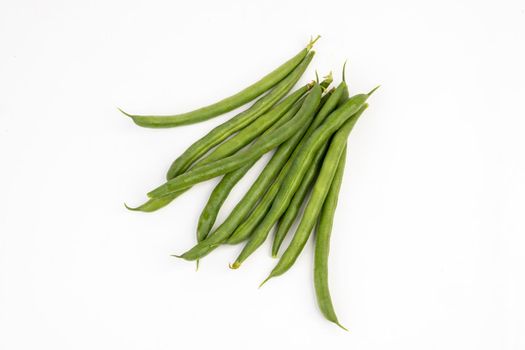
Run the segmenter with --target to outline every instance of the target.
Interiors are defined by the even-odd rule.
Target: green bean
[[[234,268],[238,268],[246,258],[250,256],[266,239],[270,230],[289,205],[291,198],[295,192],[308,167],[311,163],[316,153],[334,132],[362,107],[370,95],[375,91],[377,87],[368,93],[356,95],[351,98],[344,104],[328,116],[323,124],[313,132],[300,149],[291,166],[275,198],[269,211],[254,233],[250,237],[250,239],[236,260],[231,266]]]
[[[318,177],[313,188],[312,193],[304,212],[303,216],[291,242],[270,274],[261,284],[262,285],[272,278],[283,274],[293,265],[303,249],[318,218],[319,213],[324,202],[337,169],[338,162],[345,148],[348,136],[360,116],[367,106],[365,103],[360,110],[345,122],[341,128],[334,135],[331,142]]]
[[[339,161],[335,175],[326,198],[322,207],[317,227],[315,241],[314,274],[314,283],[318,305],[322,313],[326,319],[336,324],[345,330],[348,330],[340,324],[336,315],[331,298],[328,281],[328,259],[330,247],[330,238],[341,185],[344,172],[346,157],[346,145]]]
[[[200,166],[228,156],[234,153],[252,141],[264,132],[268,128],[278,120],[281,121],[283,113],[271,113],[275,110],[270,110],[270,111],[258,118],[252,123],[243,129],[226,141],[218,146],[197,164]]]
[[[251,147],[242,150],[231,156],[204,165],[195,170],[191,170],[169,181],[148,193],[148,197],[155,198],[162,197],[191,186],[195,184],[229,172],[239,168],[281,144],[293,136],[298,129],[308,120],[312,117],[320,101],[321,93],[321,88],[317,83],[308,95],[296,116],[278,129],[258,139]]]
[[[286,108],[291,108],[292,104],[297,101],[297,96],[301,95],[301,96],[313,87],[314,82],[311,82],[300,89],[293,94],[287,97],[272,109],[257,119],[252,123],[243,129],[223,143],[218,146],[211,152],[205,156],[202,160],[198,162],[199,166],[225,157],[230,155],[242,148],[257,137],[278,120],[282,120],[283,114],[287,111]],[[330,73],[322,79],[324,80],[319,84],[323,90],[326,90],[333,81],[333,75]]]
[[[311,185],[317,176],[323,160],[328,144],[327,142],[318,152],[314,159],[311,167],[309,167],[301,183],[293,197],[285,213],[279,221],[277,230],[274,239],[272,247],[272,256],[277,257],[279,249],[290,228],[293,224],[302,205],[310,191]],[[337,105],[339,106],[347,100],[349,95],[346,83],[342,89],[342,93]],[[343,82],[345,82],[345,71],[346,61],[343,70]]]
[[[272,185],[273,180],[281,170],[301,139],[303,132],[299,130],[295,135],[279,147],[269,162],[260,174],[247,192],[234,208],[230,214],[220,226],[204,240],[183,254],[174,256],[190,260],[196,260],[201,258],[208,254],[231,235],[232,233],[246,217],[255,205],[261,196],[265,195],[267,188]],[[329,93],[323,96],[321,104],[324,104]],[[302,128],[306,128],[309,124],[305,124]],[[319,85],[323,86],[323,82]]]
[[[248,126],[243,129],[226,141],[217,147],[198,163],[199,166],[228,156],[234,153],[246,145],[257,137],[273,124],[274,124],[277,119],[282,120],[282,114],[274,110],[284,102],[280,102],[280,104],[276,107],[257,119]],[[323,90],[323,91],[327,89],[333,80],[332,74],[331,73],[324,77],[324,80],[319,84]],[[300,90],[305,92],[313,86],[313,82],[300,89]],[[290,96],[286,98],[290,100]]]
[[[309,83],[288,96],[264,115],[257,119],[264,118],[274,119],[282,116],[305,94],[313,85]],[[153,198],[138,207],[130,207],[125,204],[126,208],[130,210],[146,212],[153,212],[167,205],[188,189],[184,189],[170,195],[159,198]],[[240,134],[247,128],[252,129],[248,126],[233,137],[221,144],[222,148],[221,154],[226,155],[233,154],[238,146],[244,144],[243,146],[247,144],[251,141],[244,133],[239,137],[235,137]],[[191,166],[191,163],[177,163],[180,159],[187,158],[184,155],[180,157],[174,162],[178,164],[176,168],[173,168],[177,174],[186,171],[187,167]],[[207,163],[209,157],[215,157],[218,155],[213,156],[213,152],[203,158],[194,165],[194,168]],[[208,135],[214,134],[214,130],[216,131],[221,129],[226,123],[215,128]],[[195,143],[190,149],[201,141],[205,141],[205,137]],[[251,137],[251,131],[249,133]]]
[[[327,145],[324,145],[318,152],[303,178],[290,203],[284,214],[280,219],[278,223],[272,246],[272,256],[277,258],[279,249],[287,234],[296,219],[299,212],[311,188],[311,186],[315,180],[323,160]]]
[[[300,131],[294,136],[280,146],[276,151],[266,166],[240,201],[239,201],[230,214],[221,225],[204,240],[180,256],[174,255],[174,256],[183,258],[187,260],[195,260],[203,257],[208,254],[232,234],[232,233],[246,217],[259,200],[265,193],[285,164],[301,138]]]
[[[340,87],[339,89],[328,93],[323,96],[322,106],[313,121],[304,132],[299,135],[299,143],[281,171],[278,177],[265,194],[255,209],[243,223],[239,225],[232,235],[228,239],[227,244],[237,244],[248,238],[267,213],[289,169],[294,158],[306,138],[310,136],[319,124],[320,125],[324,119],[330,112],[334,108],[337,101],[342,92]]]
[[[161,116],[133,115],[120,110],[121,112],[130,117],[136,124],[144,127],[157,128],[166,128],[195,123],[207,120],[230,111],[243,105],[265,92],[283,80],[303,61],[319,37],[310,41],[307,47],[273,71],[255,83],[235,94],[222,100],[212,104],[190,112],[174,115]]]
[[[247,110],[240,113],[226,122],[214,128],[210,132],[194,143],[180,156],[173,162],[168,171],[167,176],[168,180],[173,178],[187,170],[193,163],[212,148],[220,143],[236,132],[242,129],[266,112],[288,92],[293,87],[304,72],[314,55],[314,51],[311,51],[297,67],[283,80],[273,89],[259,100]],[[292,94],[296,100],[305,93],[303,91]],[[290,98],[283,101],[291,104],[295,103]]]
[[[197,241],[199,242],[205,239],[213,225],[220,209],[230,192],[236,184],[252,167],[257,161],[257,159],[234,171],[225,175],[224,176],[212,192],[199,218],[197,232]],[[300,108],[302,102],[302,98],[286,113],[269,128],[263,133],[268,133],[278,128],[294,116]],[[248,127],[242,130],[245,131]],[[255,125],[256,123],[250,124]]]

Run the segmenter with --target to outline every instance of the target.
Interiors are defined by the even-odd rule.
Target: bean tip
[[[232,265],[230,262],[229,267],[231,269],[238,269],[241,265],[241,263],[237,261],[235,261]]]
[[[342,329],[347,332],[349,332],[349,330],[340,323],[338,322],[340,321],[335,321],[334,323]]]
[[[119,107],[116,108],[123,114],[129,117],[133,117],[134,116],[126,112],[122,109]]]
[[[310,50],[319,39],[322,36],[318,35],[313,39],[312,36],[309,43],[307,46],[307,50]]]
[[[124,201],[124,204],[125,208],[132,211],[136,211],[138,207],[132,207],[128,206]]]
[[[342,81],[346,83],[346,70],[347,60],[345,60],[343,65],[342,72]]]
[[[273,277],[271,274],[259,285],[258,289],[259,288],[260,288],[269,280]]]
[[[367,95],[370,97],[376,90],[380,88],[380,85],[377,86],[370,91]]]
[[[180,259],[184,258],[184,254],[180,255],[172,254],[169,256],[175,257]]]

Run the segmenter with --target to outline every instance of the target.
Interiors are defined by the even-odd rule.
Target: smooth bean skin
[[[213,190],[199,218],[197,232],[197,241],[199,242],[205,239],[212,228],[220,209],[222,205],[233,188],[237,183],[252,167],[257,161],[258,159],[234,171],[225,175]],[[303,100],[300,100],[283,116],[270,127],[264,131],[264,134],[271,132],[278,128],[293,117],[300,108]]]
[[[201,242],[207,237],[215,222],[220,209],[233,188],[251,168],[255,162],[252,162],[230,173],[226,174],[212,192],[203,210],[202,211],[198,221],[197,232],[197,242]]]
[[[162,208],[166,206],[170,203],[180,195],[186,191],[182,191],[172,195],[159,198],[151,198],[142,204],[136,207],[128,206],[125,202],[124,204],[127,209],[132,211],[149,212],[153,212]]]
[[[154,128],[162,128],[173,127],[195,123],[207,120],[230,111],[243,105],[265,92],[283,80],[302,62],[307,55],[318,38],[309,43],[307,47],[302,50],[293,57],[255,83],[249,86],[237,93],[231,96],[210,105],[185,113],[174,115],[159,116],[133,115],[125,112],[121,110],[121,112],[130,117],[139,126]]]
[[[299,142],[274,183],[271,186],[260,202],[254,210],[249,216],[234,232],[229,238],[227,244],[237,244],[245,240],[251,235],[253,231],[266,215],[276,195],[290,168],[294,158],[307,138],[311,135],[317,126],[320,125],[325,118],[334,107],[342,91],[328,91],[325,95],[324,95],[318,112],[314,120],[308,127],[305,132],[300,133],[299,138]]]
[[[341,327],[342,329],[347,330],[338,320],[337,316],[334,309],[330,293],[328,279],[328,260],[330,248],[330,240],[337,203],[344,173],[346,158],[346,145],[340,158],[334,178],[322,207],[317,226],[315,238],[314,269],[314,283],[317,301],[320,309],[325,318]]]
[[[266,239],[270,230],[289,205],[291,198],[295,192],[309,165],[312,161],[316,153],[334,132],[338,130],[346,121],[359,111],[369,97],[378,87],[366,94],[360,94],[352,97],[346,102],[327,117],[325,122],[318,128],[311,135],[306,141],[293,161],[292,166],[282,184],[274,200],[270,209],[263,220],[259,225],[244,248],[231,267],[235,269],[239,267]]]
[[[296,116],[278,129],[258,139],[251,147],[242,150],[231,156],[204,165],[195,170],[191,170],[171,180],[148,193],[149,198],[158,198],[191,186],[195,184],[232,171],[256,159],[284,142],[294,135],[297,130],[313,115],[320,101],[321,95],[321,88],[317,83],[308,95]]]
[[[320,172],[312,191],[312,194],[305,209],[303,216],[291,242],[268,277],[263,282],[261,285],[265,283],[271,278],[281,275],[291,268],[304,247],[317,220],[321,209],[329,190],[336,172],[340,158],[345,148],[347,139],[350,132],[366,107],[366,103],[361,109],[344,123],[340,130],[337,131],[332,139]]]
[[[297,99],[302,96],[314,85],[310,82],[285,98],[269,111],[259,118],[254,122],[220,145],[214,150],[199,161],[197,161],[196,167],[232,154],[249,143],[255,137],[265,130],[271,122],[278,118],[283,119],[282,114],[295,102],[297,105]],[[152,198],[143,204],[137,207],[130,207],[125,204],[126,208],[133,211],[152,212],[162,208],[170,203],[188,189],[185,189],[171,195],[160,198]],[[327,88],[334,79],[330,73],[320,84],[323,89]],[[186,170],[177,166],[177,169],[172,169],[172,172]],[[228,181],[233,187],[234,185],[229,177]],[[168,174],[167,178],[173,175]]]
[[[310,88],[312,85],[311,83],[302,87],[282,100],[282,101],[264,115],[260,117],[272,118],[281,117],[282,120],[285,115],[289,114],[288,111],[296,106],[299,100]],[[152,212],[164,207],[170,203],[179,196],[188,190],[190,188],[159,198],[151,198],[142,205],[135,207],[130,207],[125,204],[126,208],[133,211]],[[221,144],[222,148],[221,154],[226,155],[234,153],[239,145],[246,146],[250,141],[248,138],[236,137],[238,134]],[[197,162],[194,166],[194,168],[207,163],[214,152],[212,152]],[[175,170],[182,172],[188,169],[179,167]],[[223,126],[219,126],[213,130],[220,128]]]
[[[201,258],[208,254],[232,234],[232,233],[247,216],[272,183],[283,167],[301,138],[296,135],[291,138],[279,147],[263,170],[243,197],[234,208],[230,214],[220,226],[213,232],[208,235],[207,238],[180,256],[176,256],[188,260],[196,260]]]
[[[198,166],[229,156],[245,146],[263,133],[278,120],[280,121],[282,117],[288,110],[284,109],[281,104],[286,101],[281,102],[275,107],[257,119],[255,121],[221,144],[208,154],[202,160],[198,162]],[[314,84],[312,83],[303,87],[298,91],[304,94]],[[297,101],[294,95],[291,99],[289,95],[286,100],[297,102]],[[293,104],[287,102],[285,107],[291,108]],[[281,112],[282,109],[285,112]]]
[[[264,243],[271,229],[276,222],[282,215],[288,206],[303,177],[318,151],[327,141],[336,130],[361,108],[373,90],[368,94],[362,94],[356,95],[351,98],[343,105],[328,115],[325,120],[305,141],[294,158],[291,167],[282,184],[274,200],[270,209],[255,231],[251,235],[249,240],[231,267],[235,269],[239,267],[254,251]],[[340,94],[334,102],[337,105],[341,96]],[[346,84],[343,81],[340,85],[346,88]]]
[[[287,234],[296,219],[299,212],[317,176],[323,160],[327,145],[324,145],[318,152],[311,165],[308,169],[303,179],[293,197],[286,211],[279,221],[272,245],[272,257],[277,257],[279,249]]]
[[[174,161],[170,167],[166,176],[168,180],[173,178],[187,170],[193,163],[212,148],[220,143],[236,132],[242,129],[266,112],[290,91],[302,75],[313,58],[314,53],[312,50],[297,67],[281,82],[248,109],[238,114],[226,122],[216,127],[200,139],[195,142]],[[298,100],[302,94],[298,91],[297,94],[291,94]],[[291,98],[284,100],[291,105],[295,102]]]
[[[321,167],[324,156],[328,147],[328,143],[326,143],[316,155],[312,166],[309,167],[299,187],[293,197],[285,213],[279,221],[277,230],[275,234],[272,246],[272,256],[276,258],[281,245],[294,222],[311,188],[311,186],[315,180]],[[349,94],[348,88],[345,83],[342,88],[341,96],[337,104],[339,106],[348,100]],[[343,81],[345,81],[344,76],[344,67],[343,70]]]

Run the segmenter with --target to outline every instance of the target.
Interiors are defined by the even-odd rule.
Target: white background
[[[278,349],[523,349],[525,345],[524,263],[525,151],[525,3],[521,1],[360,1],[356,2],[314,1],[34,1],[2,0],[0,9],[0,350],[37,349]],[[116,110],[117,105],[135,113],[175,113],[198,107],[240,90],[296,53],[316,33],[323,36],[316,46],[317,54],[303,81],[332,70],[339,80],[342,63],[349,59],[347,77],[354,94],[382,84],[350,138],[348,162],[333,234],[330,275],[333,298],[340,320],[351,332],[345,332],[321,318],[313,292],[311,241],[292,270],[257,290],[257,286],[274,264],[266,244],[236,272],[226,268],[242,247],[220,248],[204,260],[198,273],[193,265],[169,256],[193,246],[197,217],[216,181],[199,185],[165,209],[151,215],[126,211],[122,203],[139,204],[147,191],[160,184],[169,163],[197,138],[235,113],[180,129],[156,130],[138,128]],[[257,174],[254,170],[238,187],[221,212],[221,221]]]

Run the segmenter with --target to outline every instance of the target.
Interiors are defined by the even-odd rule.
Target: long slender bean
[[[311,51],[295,69],[283,80],[268,93],[258,100],[255,104],[245,111],[240,113],[226,122],[216,127],[200,139],[194,143],[175,160],[170,167],[167,174],[167,180],[171,179],[185,171],[198,159],[215,146],[236,132],[242,129],[266,112],[276,103],[289,92],[302,75],[313,58],[314,51]],[[304,93],[304,91],[293,94],[297,101]],[[295,102],[290,99],[284,99],[292,104]]]
[[[348,136],[360,116],[367,106],[365,103],[360,110],[345,122],[341,128],[336,132],[331,141],[319,175],[313,188],[312,193],[300,223],[291,242],[268,277],[263,281],[262,285],[272,278],[283,274],[293,265],[304,247],[317,220],[319,213],[324,202],[337,169],[338,162],[345,148]]]
[[[152,198],[158,198],[191,186],[195,184],[229,172],[239,168],[281,144],[294,135],[304,122],[312,117],[320,101],[321,93],[321,88],[317,83],[308,95],[296,116],[278,129],[258,139],[251,147],[242,150],[231,156],[204,165],[195,170],[191,170],[171,180],[148,193],[148,196]]]
[[[204,158],[199,162],[199,166],[210,162],[216,160],[223,158],[232,154],[246,145],[261,134],[281,117],[282,113],[277,113],[273,109],[260,117],[226,141],[218,146]],[[324,77],[323,81],[319,84],[323,90],[326,90],[333,80],[332,74],[331,73]],[[307,85],[302,89],[308,89],[313,86],[313,82]],[[281,102],[278,106],[284,102]]]
[[[197,241],[199,242],[205,239],[213,226],[220,209],[230,192],[237,183],[252,167],[256,163],[257,159],[234,171],[225,175],[213,190],[199,218],[197,232]],[[300,100],[283,116],[263,133],[268,133],[278,128],[293,117],[300,108],[303,100]]]
[[[313,85],[310,82],[285,98],[271,110],[259,118],[269,118],[273,119],[283,116]],[[136,207],[125,206],[130,210],[146,212],[153,212],[167,205],[187,190],[185,189],[161,198],[151,198],[143,204]],[[247,145],[251,140],[247,137],[236,137],[239,133],[221,144],[222,148],[221,155],[228,155],[232,154],[237,150],[236,147]],[[183,156],[179,157],[173,164],[177,163],[169,177],[173,174],[178,174],[187,170],[191,163],[181,161],[182,158],[189,159]],[[213,152],[201,159],[193,166],[196,168],[201,165],[209,163],[207,158],[212,156]],[[184,154],[188,153],[191,148],[199,144],[203,145],[206,143],[210,144],[209,140],[204,143],[206,136],[192,145]],[[208,135],[215,135],[214,130],[220,135],[220,131],[227,122],[213,129]]]
[[[313,162],[313,166],[309,167],[299,187],[293,197],[285,213],[279,221],[277,230],[275,234],[272,246],[272,256],[276,258],[281,245],[289,230],[293,224],[311,188],[312,184],[319,172],[324,156],[328,147],[328,143],[323,146],[316,156]],[[345,84],[339,101],[337,105],[339,106],[348,100],[349,94],[347,85]],[[345,74],[346,61],[342,71],[342,81],[346,83]]]
[[[312,161],[316,153],[332,134],[337,130],[353,115],[360,110],[370,95],[378,88],[377,87],[368,93],[356,95],[351,98],[344,104],[328,116],[323,124],[312,133],[312,134],[306,141],[293,161],[291,168],[281,186],[277,195],[269,211],[254,233],[250,237],[250,239],[236,260],[231,266],[234,268],[238,268],[246,258],[252,254],[266,239],[270,230],[289,205],[291,198],[295,192],[309,165]]]
[[[180,256],[174,255],[174,256],[183,258],[187,260],[195,260],[203,257],[208,254],[232,234],[232,233],[247,216],[258,201],[272,184],[287,161],[301,138],[300,135],[295,135],[278,148],[266,166],[240,201],[239,201],[230,214],[220,226],[213,232],[208,235],[207,238]]]
[[[226,174],[212,192],[208,201],[199,218],[197,232],[197,241],[199,242],[205,239],[212,227],[215,221],[221,207],[230,192],[236,184],[255,163],[256,160],[230,173]],[[292,117],[299,109],[302,103],[301,99],[281,118],[265,131],[264,131],[266,124],[271,122],[265,120],[265,124],[256,123],[265,116],[260,117],[257,121],[241,131],[235,137],[244,132],[245,135],[252,135],[252,129],[260,134],[261,132],[268,133],[278,128]],[[320,84],[323,90],[327,89],[333,80],[331,72]],[[323,106],[327,99],[333,91],[328,91],[321,99],[320,106]],[[207,155],[206,160],[212,156]],[[228,140],[230,142],[233,138]],[[265,114],[269,115],[270,113]]]
[[[328,275],[328,260],[330,248],[330,240],[337,203],[344,173],[346,158],[346,145],[339,161],[335,175],[326,198],[322,207],[316,231],[315,242],[314,267],[314,284],[316,293],[316,297],[320,310],[326,319],[336,324],[345,330],[348,330],[339,322],[333,306],[329,288]]]
[[[290,72],[298,66],[307,55],[319,37],[310,41],[306,48],[302,50],[293,57],[255,83],[235,94],[210,105],[197,109],[193,111],[175,115],[155,116],[129,114],[121,110],[121,112],[130,117],[136,124],[144,127],[157,128],[161,128],[172,127],[200,122],[217,116],[225,113],[243,105],[265,92],[277,84],[290,74]]]
[[[337,89],[324,95],[324,99],[323,104],[312,123],[308,127],[305,132],[300,134],[300,141],[294,150],[292,154],[281,171],[278,177],[265,194],[255,209],[249,216],[234,232],[228,239],[227,244],[237,244],[248,238],[256,227],[261,222],[268,211],[276,195],[290,168],[294,158],[306,140],[323,121],[326,117],[335,107],[345,85],[341,84]]]
[[[311,186],[314,182],[321,166],[327,146],[325,144],[318,152],[304,176],[300,185],[296,191],[286,211],[279,221],[277,227],[272,246],[272,256],[277,257],[279,249],[283,242],[289,230],[295,221],[300,210],[307,196],[311,189]]]

